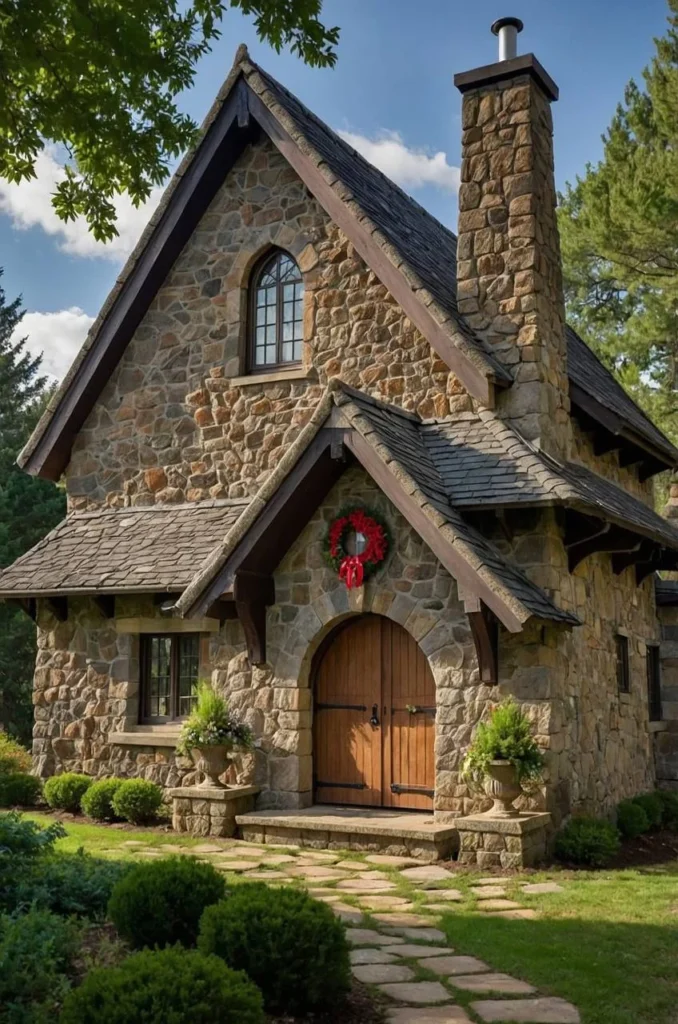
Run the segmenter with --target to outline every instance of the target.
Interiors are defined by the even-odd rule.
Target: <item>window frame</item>
[[[616,659],[616,667],[617,689],[619,694],[629,694],[631,690],[630,671],[629,644],[629,637],[621,633],[615,633]]]
[[[180,667],[182,642],[190,638],[197,642],[197,658],[196,685],[200,676],[201,634],[197,632],[181,633],[159,631],[155,633],[145,633],[140,636],[139,724],[167,724],[184,721],[188,716],[180,714]],[[150,714],[151,690],[151,664],[152,642],[157,639],[170,640],[169,677],[169,698],[172,714],[167,716],[159,716]]]
[[[647,643],[646,664],[648,695],[648,716],[650,722],[663,721],[663,713],[661,689],[661,666],[660,647],[659,643]]]
[[[279,282],[276,286],[276,359],[274,363],[257,364],[255,360],[256,354],[256,336],[257,294],[260,279],[266,266],[275,258],[285,257],[292,261],[298,272],[300,282],[303,289],[302,304],[305,300],[305,285],[302,272],[293,256],[285,250],[277,248],[270,250],[256,262],[249,276],[247,310],[246,351],[246,372],[251,375],[262,374],[301,367],[303,363],[303,355],[299,359],[289,360],[282,360],[283,340],[283,291],[284,285]],[[302,310],[302,337],[299,343],[303,345],[303,307]]]

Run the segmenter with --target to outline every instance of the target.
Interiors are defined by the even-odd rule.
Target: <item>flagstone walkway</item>
[[[438,927],[440,915],[463,910],[498,917],[528,919],[538,917],[538,911],[527,905],[531,896],[546,896],[564,891],[563,886],[551,881],[528,883],[519,876],[478,878],[436,864],[424,865],[410,858],[380,854],[362,855],[231,841],[149,847],[133,839],[122,844],[135,857],[159,857],[175,854],[199,856],[234,878],[264,880],[273,885],[303,886],[315,898],[324,901],[347,926],[353,974],[358,981],[375,987],[387,1000],[388,1024],[458,1024],[512,1022],[519,1024],[581,1024],[578,1010],[564,999],[541,995],[528,982],[494,970],[485,962],[448,946],[445,933]]]

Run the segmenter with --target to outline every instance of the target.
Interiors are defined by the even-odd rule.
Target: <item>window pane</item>
[[[661,721],[663,716],[662,702],[661,697],[661,676],[660,647],[652,645],[647,647],[647,671],[648,695],[649,721]]]
[[[170,699],[171,681],[170,677],[171,667],[171,637],[152,636],[148,638],[149,645],[147,706],[149,717],[167,717],[171,715]]]
[[[616,638],[617,662],[617,680],[619,692],[627,693],[630,689],[628,637],[618,634]]]
[[[282,358],[284,362],[289,362],[295,360],[294,351],[294,347],[293,343],[289,342],[284,342],[282,349]]]
[[[176,641],[178,645],[178,677],[177,681],[178,701],[178,712],[180,717],[188,716],[195,701],[195,691],[197,686],[199,669],[199,637],[196,633],[177,637]]]

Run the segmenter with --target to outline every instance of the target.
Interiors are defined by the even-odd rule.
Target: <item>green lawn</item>
[[[451,872],[448,885],[460,889],[465,895],[464,903],[452,904],[441,925],[455,951],[484,958],[494,969],[528,980],[543,993],[561,997],[575,1004],[581,1012],[582,1024],[678,1024],[678,861],[643,869],[575,873],[555,870],[534,875],[497,878],[508,896],[541,912],[534,920],[512,920],[493,917],[477,912],[477,901],[469,889],[482,876]],[[83,846],[88,852],[129,859],[135,856],[134,848],[122,844],[138,839],[151,846],[196,845],[206,842],[168,832],[120,829],[66,821],[67,837],[59,841],[58,848],[72,852]],[[522,893],[521,883],[554,879],[564,887],[561,893],[537,896]],[[419,907],[424,901],[423,893],[393,871],[386,872],[397,884],[394,894],[408,897]],[[26,815],[43,824],[55,820],[52,816],[38,812]],[[465,1006],[477,997],[459,993],[458,1001]],[[355,897],[342,893],[342,902],[356,904]]]

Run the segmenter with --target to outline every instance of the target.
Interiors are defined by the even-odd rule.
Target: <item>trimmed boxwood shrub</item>
[[[666,790],[657,790],[656,795],[662,803],[662,824],[665,828],[673,830],[678,830],[678,792]]]
[[[84,813],[95,820],[108,821],[118,820],[112,805],[113,798],[124,780],[117,778],[106,778],[94,782],[84,793],[81,802],[81,807]]]
[[[22,858],[13,861],[6,885],[0,884],[0,911],[8,913],[24,912],[30,905],[50,911],[64,917],[76,916],[94,920],[103,918],[114,887],[132,868],[132,864],[111,860],[105,860],[90,856],[81,850],[77,853],[57,853],[37,860]]]
[[[130,779],[123,781],[114,794],[111,801],[113,812],[120,818],[135,824],[147,824],[153,822],[162,803],[163,795],[162,789],[151,781],[142,779]]]
[[[8,1024],[47,1024],[55,1019],[60,1003],[70,986],[67,974],[72,967],[79,947],[77,926],[43,910],[33,909],[14,919],[8,917],[0,918],[0,1018]]]
[[[34,776],[21,772],[0,774],[0,807],[12,807],[16,806],[31,807],[35,805],[42,792],[42,782]]]
[[[618,852],[620,845],[618,830],[608,821],[589,817],[574,818],[561,829],[556,838],[555,853],[558,859],[570,863],[599,867],[605,865]]]
[[[150,1024],[264,1024],[261,994],[245,975],[231,970],[217,957],[177,948],[156,951],[145,951],[132,955],[117,967],[95,969],[88,974],[80,987],[71,991],[65,999],[59,1020],[60,1024],[129,1024],[133,1022]]]
[[[642,808],[647,817],[650,829],[658,829],[662,826],[663,810],[663,805],[661,799],[655,792],[651,792],[637,796],[632,800],[636,805]]]
[[[617,807],[617,825],[622,835],[626,838],[634,838],[648,831],[650,827],[650,823],[647,815],[643,807],[634,800],[629,799],[621,801]]]
[[[135,948],[171,946],[177,943],[187,946],[195,946],[201,916],[205,908],[224,898],[226,886],[223,876],[212,866],[189,857],[172,857],[152,863],[135,865],[123,879],[115,885],[108,906],[108,916],[122,937]]]
[[[297,1015],[336,1007],[350,988],[349,952],[344,926],[326,905],[300,891],[270,888],[263,883],[248,883],[233,890],[224,901],[207,908],[201,920],[198,947],[202,953],[216,953],[232,968],[244,970],[262,991],[267,1012]]]
[[[83,795],[94,780],[89,776],[75,773],[65,773],[60,775],[53,776],[44,783],[44,797],[50,807],[73,813],[77,813],[80,809],[81,802]]]

